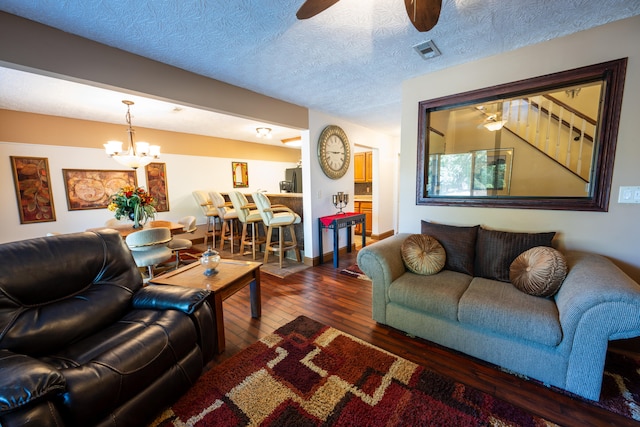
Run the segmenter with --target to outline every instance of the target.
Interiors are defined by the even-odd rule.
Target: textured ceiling
[[[0,0],[0,9],[77,35],[260,93],[329,114],[393,135],[400,135],[401,85],[404,80],[455,65],[569,34],[613,21],[640,14],[640,0],[444,0],[439,22],[430,32],[422,33],[415,30],[406,16],[403,0],[343,0],[312,19],[300,21],[294,17],[303,0],[136,0]],[[92,119],[103,120],[119,107],[120,93],[104,105],[90,106],[88,100],[55,97],[47,108],[55,109],[57,115],[77,117],[81,108]],[[23,92],[11,95],[14,86],[0,83],[0,107],[27,110],[35,95],[47,98],[47,92],[31,93],[27,85],[19,85]],[[183,114],[173,130],[188,131],[187,124],[196,133],[211,134],[212,130],[202,130],[196,112]],[[412,47],[429,39],[433,40],[442,53],[439,57],[423,60]],[[0,77],[25,78],[19,74],[7,76],[5,69]],[[84,90],[78,90],[78,97],[87,96]],[[290,136],[291,131],[283,130],[282,137]],[[134,114],[142,118],[141,110],[134,110]],[[122,121],[122,112],[117,110],[118,120]],[[250,128],[255,124],[249,121],[244,126]]]

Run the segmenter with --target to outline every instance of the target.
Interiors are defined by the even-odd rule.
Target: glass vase
[[[138,205],[136,205],[133,211],[129,213],[129,219],[133,220],[134,222],[133,228],[136,229],[140,228],[143,226],[144,220],[143,222],[144,210]]]

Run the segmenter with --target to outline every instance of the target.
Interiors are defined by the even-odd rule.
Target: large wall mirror
[[[607,211],[608,206],[627,59],[618,60],[419,103],[418,161],[417,166],[417,205],[485,206],[542,209]]]

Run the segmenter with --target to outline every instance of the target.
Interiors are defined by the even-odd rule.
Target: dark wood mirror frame
[[[519,81],[436,99],[419,102],[419,111],[417,155],[417,176],[416,205],[493,207],[527,209],[569,210],[584,211],[607,211],[610,197],[614,161],[627,61],[627,57],[617,60]],[[429,140],[429,113],[436,110],[490,101],[537,92],[551,90],[570,85],[577,85],[602,80],[604,89],[603,102],[599,119],[599,128],[596,147],[592,168],[593,176],[591,189],[588,197],[520,197],[508,196],[492,197],[450,196],[429,196],[428,190]]]

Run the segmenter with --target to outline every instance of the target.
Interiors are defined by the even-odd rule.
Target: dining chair
[[[181,264],[180,251],[190,249],[193,244],[190,239],[180,238],[173,238],[167,245],[168,248],[172,250],[176,260],[175,263],[176,270]],[[195,216],[185,216],[176,222],[180,223],[184,225],[183,232],[193,234],[197,229]]]
[[[153,278],[155,266],[170,259],[173,253],[167,245],[172,239],[170,229],[165,227],[153,228],[145,229],[131,233],[124,239],[131,252],[135,262],[138,267],[146,267],[148,272],[148,277],[142,279],[146,283]]]
[[[220,193],[216,191],[210,191],[209,196],[213,204],[217,209],[219,218],[222,224],[222,228],[220,234],[220,246],[221,250],[224,250],[224,242],[229,240],[231,248],[231,254],[234,254],[234,239],[235,241],[234,233],[235,223],[238,218],[238,214],[231,203],[228,203]]]
[[[240,241],[240,254],[244,255],[244,249],[245,245],[250,245],[252,248],[252,256],[255,261],[256,257],[256,248],[260,245],[265,242],[265,239],[259,237],[259,232],[255,224],[262,223],[265,230],[265,237],[266,235],[266,227],[263,222],[259,210],[255,209],[255,205],[250,205],[245,195],[238,191],[232,191],[228,194],[234,208],[238,215],[238,219],[242,224],[242,231]],[[248,229],[248,225],[251,225],[251,238],[249,241],[247,235]]]
[[[200,207],[207,220],[207,226],[204,237],[204,245],[206,246],[210,233],[213,243],[212,247],[215,249],[216,231],[216,225],[219,220],[218,211],[211,201],[208,192],[201,190],[193,190],[192,194],[197,203]]]
[[[264,224],[268,227],[265,245],[265,250],[264,263],[268,263],[268,257],[270,252],[279,253],[279,264],[281,269],[284,254],[289,250],[294,250],[298,262],[301,262],[301,256],[295,233],[294,225],[301,223],[301,217],[286,206],[282,206],[272,207],[268,197],[259,191],[252,194],[253,200],[261,215]],[[291,237],[291,241],[285,241],[284,234],[285,228],[288,228]],[[275,228],[278,232],[278,243],[272,242],[272,235]]]

